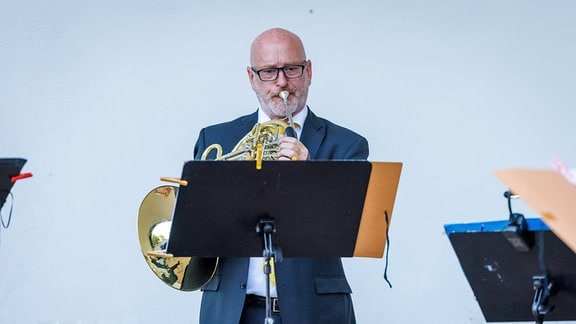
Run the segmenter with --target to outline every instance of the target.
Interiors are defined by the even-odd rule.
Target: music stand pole
[[[263,235],[263,241],[264,245],[263,252],[263,256],[265,261],[263,270],[266,277],[266,315],[264,323],[267,324],[273,324],[272,312],[270,290],[270,276],[272,271],[272,267],[270,263],[276,253],[275,253],[272,242],[272,235],[275,231],[275,225],[273,220],[267,219],[261,219],[256,227],[256,233]]]

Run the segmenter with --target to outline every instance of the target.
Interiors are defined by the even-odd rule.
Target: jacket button
[[[246,283],[245,282],[241,282],[240,284],[240,288],[242,289],[246,289]]]

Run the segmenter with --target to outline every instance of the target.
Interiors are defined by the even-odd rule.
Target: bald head
[[[290,56],[292,60],[299,62],[304,62],[306,59],[306,53],[301,39],[295,34],[287,30],[279,28],[273,28],[261,33],[252,43],[250,54],[250,62],[252,66],[260,66],[266,60],[274,59],[276,62],[266,62],[267,64],[272,63],[274,64],[283,62],[278,62],[280,56]]]
[[[286,107],[279,93],[283,91],[289,91],[288,106],[294,117],[305,108],[308,92],[312,77],[312,66],[311,61],[307,59],[302,41],[295,33],[279,28],[274,28],[261,33],[252,43],[250,54],[250,64],[246,69],[252,87],[260,103],[261,109],[272,119],[281,119],[286,116]],[[260,74],[263,71],[277,77],[273,79],[267,78],[263,81]],[[294,71],[302,71],[301,76],[293,75]],[[289,72],[287,76],[286,68]]]

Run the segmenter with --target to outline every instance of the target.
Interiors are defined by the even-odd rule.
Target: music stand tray
[[[558,321],[569,320],[576,320],[576,254],[540,220],[540,219],[527,219],[527,234],[533,244],[528,252],[517,251],[501,232],[508,225],[508,221],[499,221],[464,224],[449,224],[444,227],[453,248],[487,322],[535,321],[534,304],[539,290],[536,283],[541,283],[544,277],[551,284],[550,295],[542,307],[551,307],[550,311],[545,315],[545,319]]]
[[[10,191],[14,183],[11,180],[11,178],[18,175],[23,167],[27,160],[20,158],[0,158],[0,209],[2,208]]]
[[[251,257],[262,256],[262,240],[254,230],[262,220],[273,220],[275,228],[274,244],[280,247],[284,257],[350,257],[355,256],[382,257],[388,227],[390,222],[401,169],[401,163],[356,161],[264,161],[260,170],[256,169],[254,161],[188,161],[184,166],[181,179],[189,183],[180,187],[173,217],[167,252],[176,256],[221,257]]]

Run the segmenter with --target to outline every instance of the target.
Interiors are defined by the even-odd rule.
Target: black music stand
[[[181,179],[188,184],[179,188],[167,252],[176,256],[213,257],[263,257],[275,256],[275,262],[280,262],[283,257],[343,257],[362,256],[377,257],[382,255],[400,175],[401,163],[375,163],[364,161],[263,161],[262,168],[258,170],[254,161],[190,161],[185,164]],[[267,295],[267,310],[269,305]]]
[[[275,228],[274,238],[277,245],[281,246],[284,257],[336,257],[373,256],[358,251],[357,244],[358,233],[362,220],[366,217],[376,218],[384,224],[384,210],[391,218],[402,163],[382,163],[362,161],[264,161],[261,171],[256,169],[252,161],[190,161],[185,164],[181,179],[187,181],[188,185],[179,188],[167,253],[177,256],[233,257],[262,256],[261,238],[254,230],[261,220],[274,220]],[[385,189],[373,188],[372,178],[378,169],[391,172],[376,180]],[[378,197],[368,198],[373,191]]]
[[[14,178],[19,175],[21,170],[26,162],[26,159],[18,158],[0,158],[0,211],[3,206],[8,196],[15,181]]]
[[[539,219],[527,219],[527,236],[533,244],[527,252],[519,251],[503,234],[503,230],[510,224],[506,221],[498,221],[479,223],[445,225],[445,230],[487,322],[535,321],[540,324],[544,319],[556,321],[576,320],[576,254],[565,244]]]

